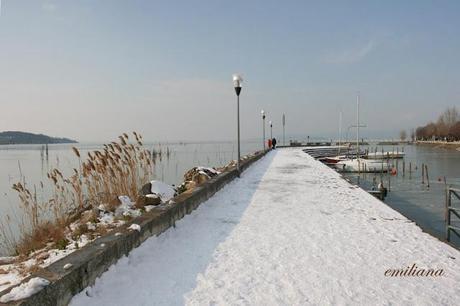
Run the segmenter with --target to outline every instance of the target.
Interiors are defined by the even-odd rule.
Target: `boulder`
[[[195,183],[200,184],[219,174],[220,172],[215,169],[211,168],[203,167],[195,167],[187,171],[184,175],[184,180],[185,182],[194,181]]]
[[[139,195],[136,201],[136,205],[135,203],[136,208],[141,208],[148,205],[159,205],[162,203],[161,199],[158,195],[152,194],[148,194],[146,195]]]
[[[152,183],[150,182],[148,183],[147,183],[143,186],[142,187],[139,193],[141,194],[139,195],[145,195],[143,196],[150,194],[152,194],[151,190],[152,188]]]

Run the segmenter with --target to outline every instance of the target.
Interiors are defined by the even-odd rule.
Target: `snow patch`
[[[0,303],[6,303],[23,299],[27,298],[38,292],[51,283],[47,280],[39,277],[36,277],[31,279],[27,282],[20,285],[14,288],[8,293],[0,297]]]
[[[67,270],[73,267],[74,266],[70,263],[66,263],[68,264],[65,264],[63,268],[66,270]]]
[[[140,225],[136,224],[133,223],[128,229],[135,230],[139,232],[141,231],[141,229]]]
[[[152,193],[157,195],[161,198],[162,202],[166,202],[175,196],[176,191],[175,190],[172,186],[160,181],[153,180],[152,182],[151,180],[151,191]]]

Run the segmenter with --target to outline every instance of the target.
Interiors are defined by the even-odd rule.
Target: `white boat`
[[[405,154],[404,152],[369,152],[366,156],[367,159],[399,159],[404,158]]]
[[[339,171],[344,172],[363,172],[361,173],[368,172],[388,172],[388,165],[380,160],[368,160],[359,158],[357,159],[353,159],[343,160],[336,163],[335,166]]]

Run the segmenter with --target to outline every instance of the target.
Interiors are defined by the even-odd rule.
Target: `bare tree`
[[[418,127],[415,131],[415,135],[418,139],[422,140],[441,139],[447,139],[448,141],[459,140],[460,138],[460,132],[459,128],[460,122],[460,114],[455,107],[448,108],[440,115],[436,123],[430,122],[424,126]]]
[[[401,130],[400,133],[400,139],[401,141],[405,141],[407,137],[407,134],[405,130]]]
[[[460,122],[460,116],[455,106],[451,108],[448,108],[440,117],[440,118],[448,128],[449,128],[456,124],[459,120]]]

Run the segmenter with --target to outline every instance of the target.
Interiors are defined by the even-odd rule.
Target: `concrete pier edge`
[[[1,292],[0,297],[15,288],[35,277],[41,277],[48,280],[50,284],[29,298],[0,305],[68,305],[73,296],[77,294],[89,286],[93,285],[98,278],[122,257],[128,255],[130,251],[137,247],[149,237],[159,235],[171,227],[175,226],[175,222],[189,214],[218,191],[238,176],[238,170],[234,167],[207,181],[190,192],[183,193],[173,198],[171,203],[159,206],[109,233],[95,240],[87,245],[28,277],[18,284]],[[241,161],[241,171],[246,170],[250,165],[264,156],[267,152],[257,152],[252,156]],[[128,229],[132,223],[139,224],[141,228],[140,232]],[[71,264],[71,268],[63,269],[65,264]]]

